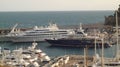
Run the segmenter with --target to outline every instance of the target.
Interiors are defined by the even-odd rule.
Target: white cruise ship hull
[[[1,42],[8,41],[6,42],[11,41],[11,38],[8,37],[4,35],[1,35],[0,38],[0,42]]]
[[[32,29],[24,31],[18,31],[20,30],[14,31],[15,29],[14,27],[13,30],[7,35],[5,36],[9,38],[8,39],[12,41],[13,42],[26,42],[41,41],[45,41],[45,39],[51,39],[55,38],[53,39],[65,38],[69,36],[70,35],[75,35],[76,32],[72,29],[59,29],[56,24],[49,24],[48,26],[42,27],[38,27],[36,26]],[[75,30],[78,31],[80,31],[79,34],[85,35],[83,31],[81,25],[79,30]]]
[[[36,41],[41,42],[46,40],[44,39],[48,39],[59,38],[64,38],[68,36],[62,36],[58,35],[54,36],[56,35],[52,36],[47,36],[41,35],[43,36],[20,36],[10,37],[9,40],[10,38],[12,42],[31,42]]]

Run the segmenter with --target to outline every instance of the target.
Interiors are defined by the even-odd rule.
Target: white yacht
[[[7,37],[13,42],[25,42],[40,41],[45,41],[45,39],[58,38],[63,38],[69,36],[67,35],[75,34],[75,32],[71,29],[59,29],[57,25],[55,24],[50,24],[47,26],[43,27],[39,27],[35,26],[33,29],[25,31],[21,31],[17,30],[17,32],[14,32],[15,28],[13,28],[13,30],[7,35],[5,36]]]
[[[3,48],[5,49],[1,51],[3,52],[1,53],[2,55],[0,59],[1,59],[0,62],[2,61],[5,65],[11,65],[13,67],[40,67],[40,63],[41,64],[44,62],[49,62],[51,60],[49,56],[40,49],[36,48],[37,44],[38,43],[34,42],[31,44],[33,45],[27,48],[21,48],[13,50],[12,51],[7,48]]]

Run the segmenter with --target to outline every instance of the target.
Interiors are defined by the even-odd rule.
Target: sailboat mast
[[[104,67],[104,58],[103,60],[104,54],[104,42],[103,41],[104,41],[102,37],[102,52],[101,62],[102,66],[100,67]]]
[[[94,30],[95,36],[95,50],[94,48],[95,52],[95,56],[97,54],[96,49],[96,30]]]
[[[84,67],[86,67],[86,48],[84,48]]]
[[[119,49],[118,40],[119,42],[118,37],[118,21],[117,10],[116,12],[116,33],[117,39],[116,52],[116,59],[119,59],[119,52],[118,51]]]

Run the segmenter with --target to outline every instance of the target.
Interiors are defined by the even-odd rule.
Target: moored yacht
[[[82,47],[82,48],[87,46],[91,48],[94,48],[95,46],[94,47],[95,41],[96,38],[96,45],[98,48],[102,46],[101,40],[104,35],[105,36],[106,36],[106,37],[103,38],[105,38],[104,48],[105,47],[109,47],[113,45],[115,43],[111,41],[110,42],[109,38],[107,38],[107,36],[106,34],[102,33],[94,33],[97,35],[86,35],[88,34],[84,32],[86,31],[83,30],[81,23],[80,26],[80,28],[76,30],[75,29],[75,34],[69,35],[68,37],[64,38],[58,38],[44,39],[52,46],[56,46],[71,47]]]
[[[47,42],[51,44],[51,46],[57,46],[70,47],[83,47],[83,48],[87,46],[91,48],[94,48],[94,43],[95,45],[94,38],[84,37],[80,37],[82,38],[68,38],[54,39],[46,39]],[[102,46],[101,39],[97,39],[96,44],[97,48],[101,48]],[[108,47],[112,46],[113,43],[109,43],[108,41],[105,41],[104,46],[105,47],[107,48]]]
[[[31,66],[36,67],[40,67],[40,63],[41,64],[44,62],[49,62],[51,60],[49,56],[41,50],[36,48],[37,44],[38,43],[34,42],[31,44],[33,45],[25,49],[21,48],[17,49],[11,51],[11,50],[5,48],[4,50],[3,48],[1,55],[2,53],[2,57],[0,61],[4,61],[2,62],[6,65],[11,65],[13,67],[33,67]]]
[[[12,29],[12,32],[5,36],[8,37],[10,39],[11,39],[12,42],[31,42],[35,40],[36,41],[45,41],[45,39],[58,38],[63,38],[69,36],[67,35],[75,34],[75,32],[71,29],[59,29],[57,25],[55,24],[49,24],[49,26],[41,27],[37,27],[36,25],[33,29],[22,32],[16,33],[17,32],[14,33]]]

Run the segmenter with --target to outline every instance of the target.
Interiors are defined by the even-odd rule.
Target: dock
[[[91,24],[82,24],[83,29],[99,29],[108,27],[110,26],[104,26],[104,24],[102,23],[93,23]],[[79,24],[77,25],[67,25],[57,26],[61,29],[78,29],[79,28]],[[6,28],[0,28],[0,35],[5,35],[9,33],[12,29]],[[19,27],[20,31],[24,31],[29,29],[33,29],[31,28],[20,28]]]

